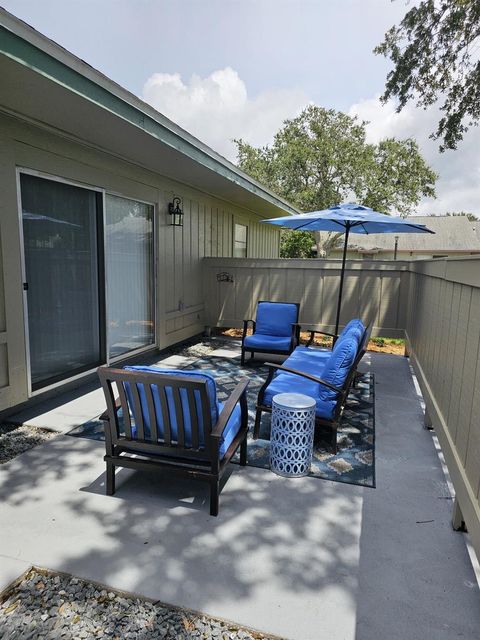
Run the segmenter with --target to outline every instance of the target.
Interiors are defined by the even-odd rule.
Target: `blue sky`
[[[424,201],[417,211],[422,214],[463,209],[480,213],[480,162],[477,151],[480,141],[478,129],[472,131],[458,151],[439,155],[436,144],[427,138],[438,117],[435,109],[426,112],[410,107],[397,116],[393,104],[382,106],[377,100],[383,89],[390,62],[371,53],[388,28],[398,22],[411,5],[401,0],[192,0],[0,0],[2,6],[154,106],[231,160],[235,158],[232,138],[241,137],[256,145],[268,143],[285,118],[294,116],[309,102],[355,114],[370,121],[369,137],[373,142],[385,136],[416,137],[427,160],[440,175],[437,200]]]

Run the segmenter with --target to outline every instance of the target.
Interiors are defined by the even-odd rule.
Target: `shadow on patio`
[[[373,637],[406,638],[476,638],[480,621],[480,599],[463,536],[451,530],[451,500],[430,433],[422,429],[423,414],[405,358],[371,354],[366,366],[376,372],[377,454],[377,489],[371,489],[310,478],[284,479],[262,469],[234,467],[222,494],[219,518],[208,516],[207,487],[183,481],[167,482],[162,477],[120,470],[117,493],[113,498],[104,496],[103,443],[62,435],[3,466],[1,552],[8,557],[67,572],[170,603],[198,610],[285,637],[302,639],[339,638],[366,640]]]

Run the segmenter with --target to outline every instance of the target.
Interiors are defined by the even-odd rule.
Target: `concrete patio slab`
[[[170,603],[191,608],[294,640],[344,639],[369,640],[373,638],[450,640],[455,637],[477,639],[480,626],[480,596],[463,536],[450,528],[451,498],[430,433],[422,428],[423,417],[406,358],[373,354],[362,367],[376,373],[376,490],[311,478],[284,479],[262,469],[232,467],[232,474],[221,496],[219,518],[209,517],[206,486],[122,469],[118,473],[118,491],[112,498],[104,495],[103,443],[62,435],[1,466],[0,549],[9,562],[38,565],[67,572]],[[0,588],[7,581],[8,567],[0,564]]]

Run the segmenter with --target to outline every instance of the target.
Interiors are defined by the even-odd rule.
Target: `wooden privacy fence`
[[[373,324],[373,334],[388,337],[406,337],[412,364],[416,372],[426,404],[426,421],[432,423],[438,436],[456,492],[454,523],[465,521],[478,557],[480,550],[480,257],[466,257],[416,261],[348,261],[347,266],[341,320],[342,324],[352,317],[359,317]],[[257,300],[267,300],[299,302],[301,306],[300,322],[331,330],[334,324],[341,261],[261,259],[204,259],[202,263],[206,325],[214,327],[240,327],[243,319],[254,317]]]
[[[203,276],[206,325],[212,327],[241,327],[243,319],[254,317],[257,301],[264,300],[300,302],[300,323],[329,331],[334,329],[337,304],[341,260],[236,259],[210,258],[203,260]],[[366,323],[370,322],[373,326],[373,334],[385,337],[404,337],[406,306],[408,295],[408,261],[362,261],[347,261],[341,317],[341,325],[353,317],[360,317]]]
[[[412,363],[416,372],[426,404],[426,421],[432,423],[438,436],[456,492],[456,503],[454,513],[454,524],[465,521],[478,557],[480,557],[480,321],[480,258],[448,259],[411,262],[409,268],[410,274],[409,294],[406,333]]]

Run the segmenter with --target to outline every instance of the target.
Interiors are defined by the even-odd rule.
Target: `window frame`
[[[249,225],[244,222],[234,218],[233,221],[232,244],[232,257],[244,258],[248,258],[249,242]],[[244,245],[245,247],[245,256],[235,256],[236,243],[238,242],[236,239],[236,227],[241,227],[245,228],[245,235],[246,237]]]

